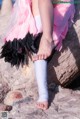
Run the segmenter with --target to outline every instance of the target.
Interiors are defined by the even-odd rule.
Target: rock
[[[9,90],[9,87],[7,83],[5,82],[0,81],[0,103],[3,102],[3,101],[5,97],[5,96]]]
[[[6,109],[6,105],[2,104],[0,104],[0,112],[3,111],[7,110]]]
[[[6,96],[4,100],[4,104],[9,105],[13,105],[15,101],[16,102],[19,101],[24,98],[23,97],[23,96],[21,92],[17,90],[13,91],[10,91]]]
[[[11,111],[12,110],[12,106],[8,105],[6,105],[6,107],[5,111]]]

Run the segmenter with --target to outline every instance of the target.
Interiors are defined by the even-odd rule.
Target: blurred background
[[[2,1],[4,0],[0,0],[0,7],[2,5]],[[16,2],[14,1],[16,0],[12,0],[12,3]]]
[[[4,0],[0,0],[0,8],[1,10],[2,3]],[[14,4],[16,0],[11,0],[12,2],[12,4]],[[5,0],[5,2],[6,2],[6,1]],[[8,6],[8,5],[7,4],[7,6]]]

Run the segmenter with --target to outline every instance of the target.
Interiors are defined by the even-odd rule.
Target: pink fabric
[[[19,38],[23,39],[26,35],[29,32],[33,34],[34,35],[42,31],[38,31],[35,23],[35,20],[32,14],[31,9],[31,0],[16,0],[16,3],[14,5],[11,17],[10,24],[8,28],[9,29],[6,35],[5,40],[7,41],[11,40],[11,42],[14,38],[21,39]],[[56,46],[57,44],[57,50],[60,50],[62,45],[62,41],[65,37],[68,30],[69,24],[73,18],[75,10],[74,7],[74,5],[69,3],[66,3],[62,4],[58,4],[53,8],[54,20],[53,29],[54,27],[53,34],[53,39]],[[72,0],[63,0],[66,1],[74,1]]]

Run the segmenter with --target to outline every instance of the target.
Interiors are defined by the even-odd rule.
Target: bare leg
[[[38,54],[34,57],[33,56],[33,61],[40,59],[41,61],[41,59],[45,59],[50,56],[53,48],[53,41],[52,37],[53,25],[53,6],[51,1],[49,0],[38,0],[39,9],[42,23],[43,29],[42,27],[43,31],[43,36],[42,36],[39,48]]]
[[[34,16],[36,16],[40,14],[39,12],[38,1],[39,0],[32,0],[32,12]]]

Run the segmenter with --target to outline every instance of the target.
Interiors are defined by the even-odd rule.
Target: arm
[[[53,17],[53,6],[51,0],[38,0],[39,8],[40,13],[42,22],[43,30],[43,34],[47,39],[52,37],[53,25],[53,20],[54,22]]]

